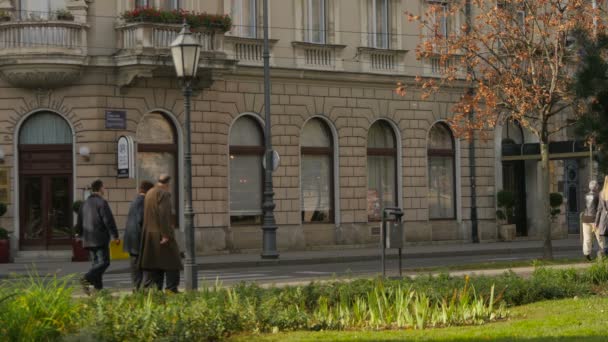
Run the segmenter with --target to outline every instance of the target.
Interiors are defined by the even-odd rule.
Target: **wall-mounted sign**
[[[135,153],[135,146],[133,138],[129,136],[122,136],[118,139],[117,152],[117,178],[135,178],[135,159],[134,161]]]
[[[278,152],[274,150],[272,152],[272,157],[273,171],[276,171],[278,168],[280,164],[280,156]],[[262,165],[265,170],[266,168],[266,160],[265,156],[262,160]]]
[[[105,129],[126,129],[126,111],[106,110],[105,115]]]

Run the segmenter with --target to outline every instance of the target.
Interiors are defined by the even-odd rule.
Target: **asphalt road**
[[[309,265],[295,265],[241,268],[218,270],[205,270],[203,266],[198,270],[199,286],[212,285],[218,282],[225,285],[229,285],[241,282],[254,282],[260,284],[281,284],[304,283],[316,280],[373,276],[381,272],[380,259],[374,259],[369,261],[345,263],[336,263]],[[495,256],[484,255],[410,259],[403,259],[404,274],[408,274],[408,270],[424,267],[444,267],[477,263],[525,260],[531,260],[541,258],[541,253],[526,253]],[[104,284],[105,288],[124,289],[130,288],[130,274],[110,272],[104,276]],[[578,251],[566,251],[554,252],[555,258],[582,258],[582,254]],[[398,274],[398,263],[396,259],[387,260],[387,275],[394,275]]]

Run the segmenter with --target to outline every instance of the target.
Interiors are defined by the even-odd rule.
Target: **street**
[[[243,268],[229,268],[206,270],[204,265],[200,265],[198,274],[200,286],[209,286],[218,282],[224,285],[230,285],[242,282],[254,282],[260,284],[290,284],[305,283],[318,280],[372,276],[381,273],[380,260],[377,256],[366,261],[343,263],[321,263],[306,265],[280,265]],[[491,262],[502,262],[537,259],[541,257],[540,253],[522,252],[524,253],[505,254],[493,256],[487,255],[478,255],[423,258],[403,258],[404,273],[407,274],[409,270],[427,267],[443,267]],[[129,289],[131,285],[129,272],[125,261],[117,261],[112,264],[104,276],[104,284],[107,289]],[[73,274],[77,280],[79,274],[87,270],[89,263],[71,263],[63,265],[39,263],[36,267],[36,272],[41,275],[56,274],[62,276]],[[0,274],[0,279],[6,279],[13,273],[25,274],[23,266],[13,265],[13,268],[3,268]],[[554,258],[576,258],[582,255],[579,250],[565,250],[554,252]],[[387,275],[396,275],[398,268],[396,259],[388,259],[386,265]],[[181,285],[183,288],[183,275]]]

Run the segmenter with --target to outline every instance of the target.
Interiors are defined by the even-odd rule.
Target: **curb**
[[[274,266],[307,265],[321,264],[340,263],[359,262],[380,259],[380,255],[379,254],[342,256],[314,257],[310,258],[267,260],[256,260],[225,262],[225,261],[205,263],[199,261],[197,264],[199,270],[237,269],[242,268]],[[534,247],[511,248],[497,249],[465,250],[455,251],[435,252],[403,253],[403,260],[412,259],[437,258],[459,256],[488,255],[510,255],[519,253],[542,252],[542,246]],[[571,246],[553,247],[553,252],[579,250],[581,246]],[[128,267],[123,269],[114,269],[105,273],[107,274],[114,274],[131,272]],[[398,256],[394,250],[387,250],[386,259],[396,260]]]

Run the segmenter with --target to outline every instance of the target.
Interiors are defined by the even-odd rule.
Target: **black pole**
[[[192,165],[191,142],[191,100],[192,92],[191,81],[185,80],[183,92],[184,98],[184,106],[186,118],[185,121],[186,134],[185,139],[185,180],[186,200],[184,212],[185,218],[185,231],[186,255],[184,268],[185,282],[186,290],[197,290],[197,273],[195,255],[194,228],[194,213],[192,207]]]
[[[476,171],[475,148],[475,133],[472,128],[470,132],[469,151],[469,164],[471,201],[470,214],[472,233],[472,243],[479,243],[478,222],[478,217],[476,199]],[[469,35],[472,23],[472,17],[471,0],[466,0],[465,7],[465,13],[467,25],[466,34]],[[470,75],[473,71],[470,64],[467,62],[467,71]],[[471,122],[474,118],[474,111],[472,108],[469,114]],[[470,88],[467,95],[470,96],[474,96],[474,89]]]
[[[279,257],[276,244],[276,233],[277,227],[274,215],[275,204],[273,200],[274,195],[272,178],[273,168],[273,155],[271,135],[270,91],[270,67],[269,63],[270,55],[269,51],[268,22],[268,0],[263,0],[263,23],[264,39],[263,50],[264,72],[264,94],[265,128],[265,153],[264,157],[266,166],[264,172],[264,193],[263,212],[264,212],[262,229],[263,231],[263,249],[261,257],[267,259],[275,259]]]

